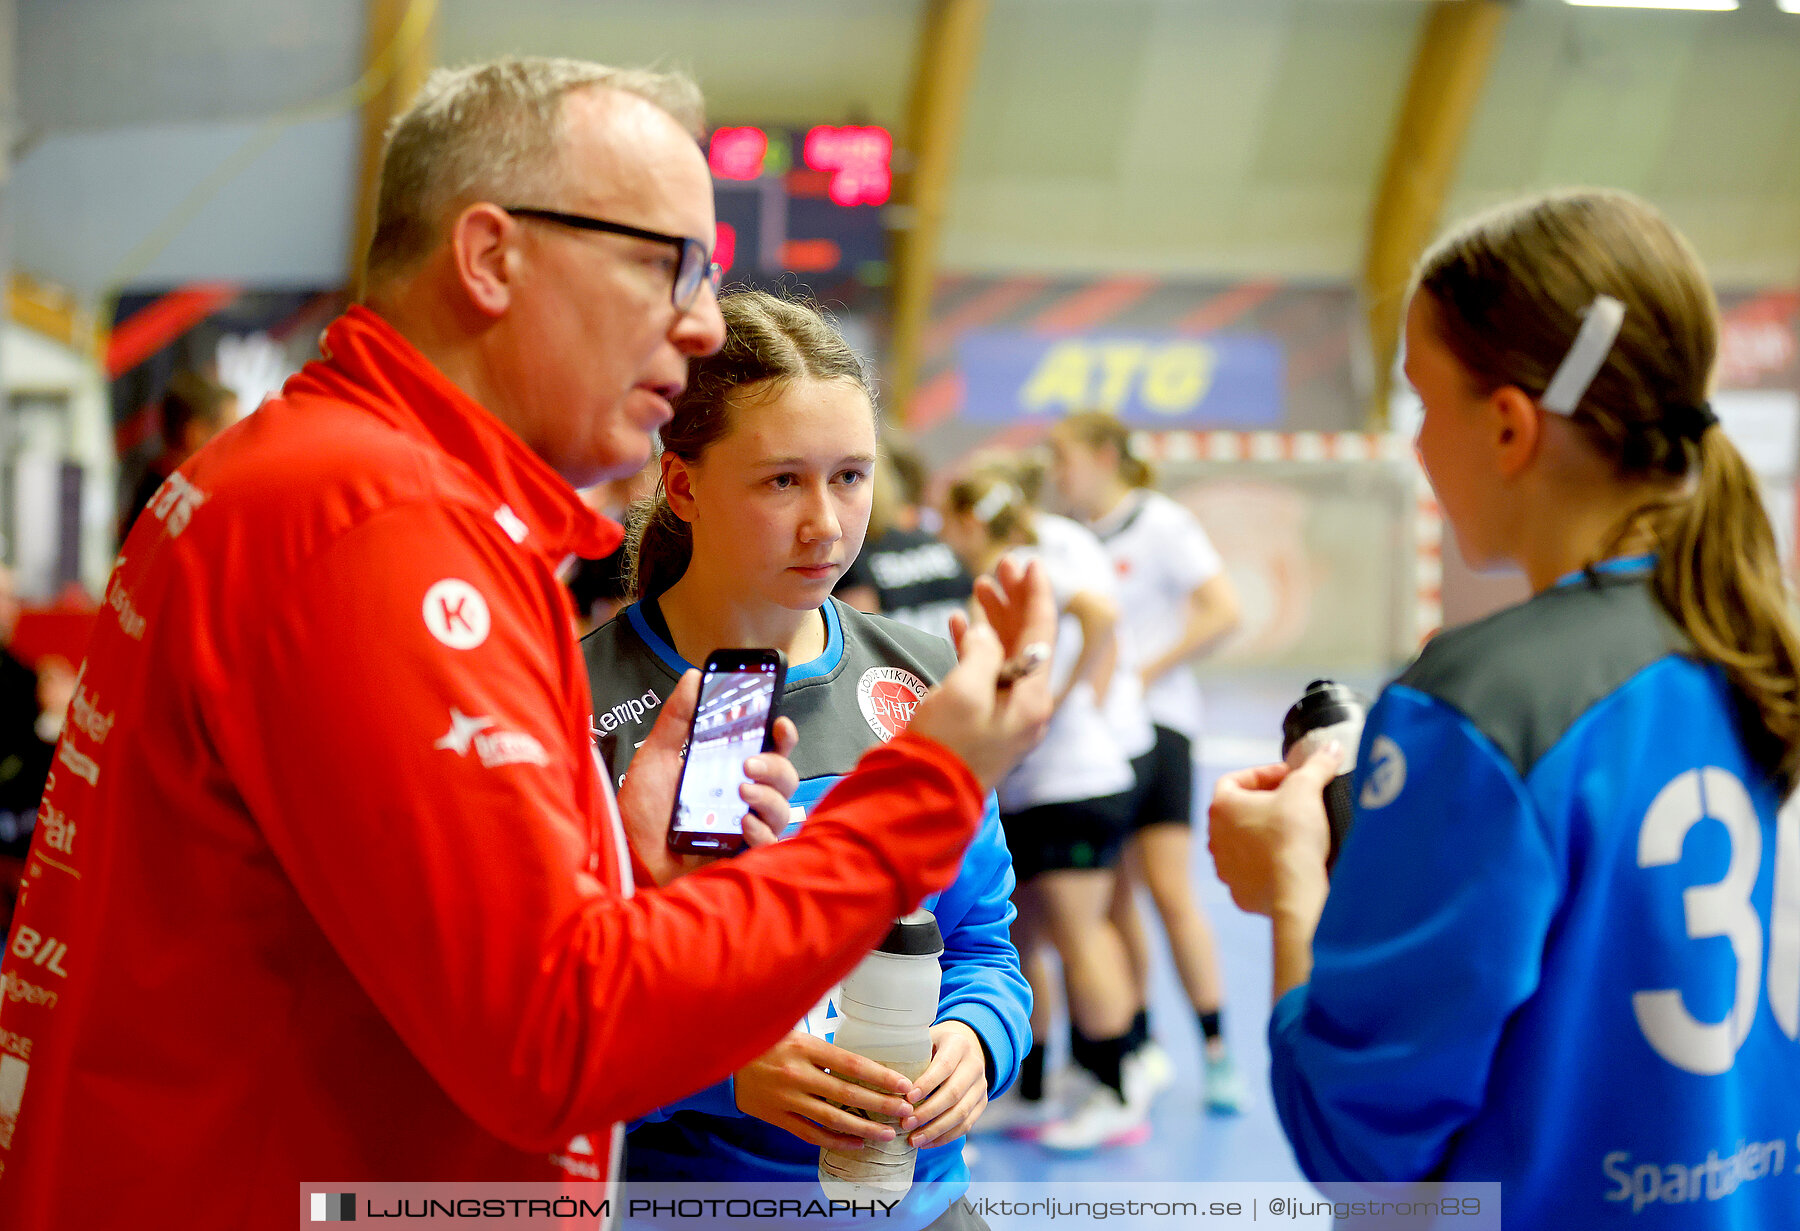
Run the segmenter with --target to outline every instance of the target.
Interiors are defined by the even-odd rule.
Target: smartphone
[[[677,791],[667,845],[674,852],[696,854],[733,854],[744,847],[743,822],[750,810],[738,791],[748,780],[742,769],[746,758],[773,748],[772,729],[778,703],[785,684],[786,661],[779,649],[721,650],[709,656],[702,669],[702,682]]]

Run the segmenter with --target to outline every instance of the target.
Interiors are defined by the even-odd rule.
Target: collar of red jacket
[[[399,430],[430,441],[468,467],[501,499],[495,517],[512,538],[542,555],[553,568],[571,553],[587,558],[601,558],[619,547],[623,528],[589,508],[567,482],[497,418],[449,380],[385,319],[358,303],[327,327],[321,346],[324,364],[310,366],[292,380],[284,393],[312,390],[368,410]]]

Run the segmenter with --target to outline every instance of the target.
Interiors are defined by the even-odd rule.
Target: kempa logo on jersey
[[[434,743],[434,748],[454,751],[458,756],[466,756],[472,746],[485,768],[495,768],[516,764],[548,765],[549,759],[547,752],[536,738],[526,733],[490,729],[496,722],[489,716],[469,716],[451,708],[451,729]]]
[[[472,584],[458,578],[446,578],[432,585],[425,594],[422,614],[428,629],[435,638],[452,649],[465,650],[476,648],[486,640],[491,627],[490,611],[484,597]]]
[[[903,669],[892,667],[875,667],[865,671],[858,684],[858,702],[862,713],[874,733],[885,742],[902,733],[917,707],[929,688],[920,678]]]
[[[638,722],[647,714],[660,706],[661,700],[652,689],[640,697],[629,699],[596,716],[597,734],[607,734],[621,726]]]

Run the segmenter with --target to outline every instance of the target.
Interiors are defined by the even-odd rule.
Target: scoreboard
[[[817,295],[856,299],[861,291],[885,287],[888,280],[888,241],[882,214],[891,194],[893,143],[888,130],[875,126],[820,126],[803,131],[757,126],[720,127],[709,135],[707,150],[714,183],[719,235],[715,258],[725,269],[725,282],[769,288],[800,283]]]

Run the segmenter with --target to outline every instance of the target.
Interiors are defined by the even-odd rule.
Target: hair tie
[[[1625,314],[1625,305],[1618,299],[1603,294],[1597,296],[1583,312],[1583,322],[1574,340],[1539,401],[1544,409],[1563,415],[1572,414],[1608,356],[1621,328]]]
[[[991,525],[998,516],[1017,499],[1019,493],[1009,484],[1002,481],[995,484],[972,508],[972,512],[976,519],[985,526]]]
[[[1709,430],[1719,424],[1719,419],[1707,401],[1697,405],[1667,407],[1661,423],[1671,437],[1699,442]]]

